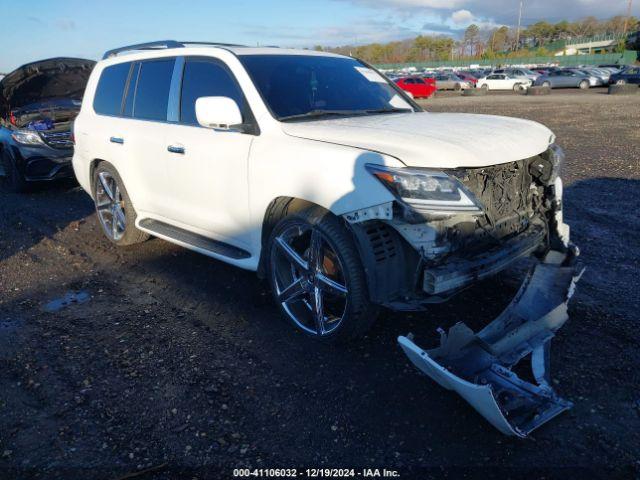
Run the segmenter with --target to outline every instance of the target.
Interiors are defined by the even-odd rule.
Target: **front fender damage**
[[[502,433],[523,437],[562,412],[572,407],[572,403],[559,397],[551,386],[549,365],[550,342],[556,332],[568,319],[567,304],[584,269],[576,263],[577,251],[575,247],[566,254],[553,250],[531,269],[513,300],[500,316],[476,334],[463,323],[458,323],[446,333],[440,329],[440,347],[424,351],[414,343],[411,335],[398,337],[398,342],[412,363],[444,388],[455,391]],[[535,384],[521,379],[510,369],[529,355]]]

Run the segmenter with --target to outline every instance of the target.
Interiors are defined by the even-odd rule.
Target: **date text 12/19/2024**
[[[353,469],[345,468],[316,468],[298,469],[276,468],[271,469],[267,468],[250,469],[250,468],[233,469],[233,476],[236,478],[337,478],[400,478],[400,474],[397,470],[372,468]]]

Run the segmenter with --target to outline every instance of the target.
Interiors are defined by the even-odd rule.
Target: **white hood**
[[[287,122],[281,123],[285,133],[292,136],[360,148],[393,156],[408,166],[442,168],[474,167],[487,166],[530,158],[546,150],[555,137],[549,129],[536,122],[514,118],[488,115],[421,112],[417,113],[372,115],[326,120]]]

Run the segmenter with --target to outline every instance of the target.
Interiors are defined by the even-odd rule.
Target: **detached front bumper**
[[[443,387],[457,392],[496,428],[507,435],[525,436],[563,411],[571,407],[572,403],[558,397],[551,386],[549,366],[550,358],[550,341],[558,330],[568,319],[567,304],[583,271],[576,261],[578,251],[574,246],[566,254],[553,250],[530,271],[514,299],[501,315],[477,334],[464,324],[458,323],[446,333],[440,329],[440,347],[424,351],[414,343],[411,334],[397,338],[400,346],[413,364]],[[535,384],[520,379],[510,368],[529,355]]]

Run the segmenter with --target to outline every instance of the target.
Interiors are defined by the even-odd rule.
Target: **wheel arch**
[[[264,214],[261,229],[260,254],[257,273],[260,278],[265,278],[266,271],[265,268],[265,260],[267,248],[267,243],[273,230],[279,221],[288,215],[307,208],[314,207],[319,208],[329,213],[333,213],[324,207],[313,202],[301,198],[285,196],[280,196],[273,199],[269,204]]]

